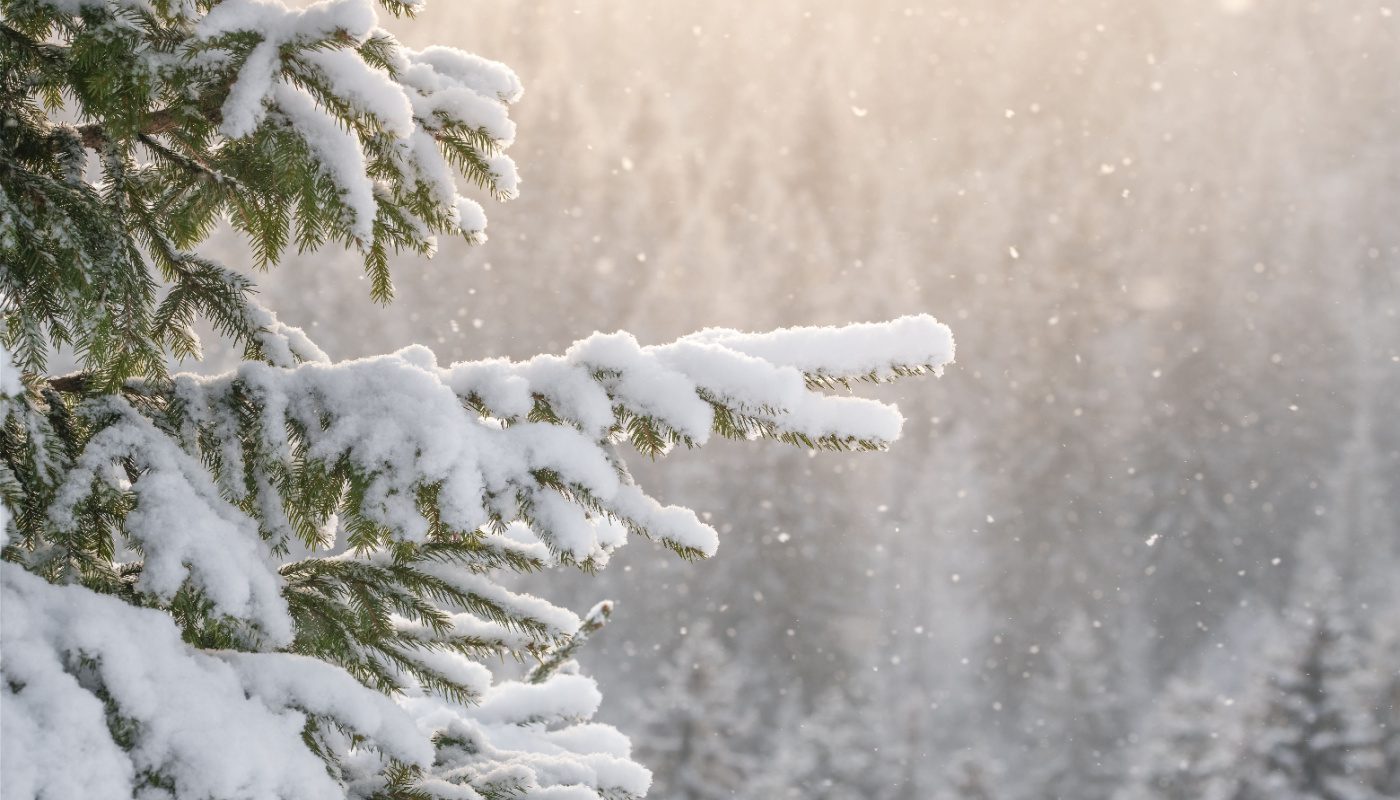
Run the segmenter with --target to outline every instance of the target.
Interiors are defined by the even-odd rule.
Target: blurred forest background
[[[890,386],[909,422],[890,454],[804,454],[779,445],[677,453],[649,466],[643,479],[664,499],[706,511],[723,532],[718,557],[690,565],[655,547],[627,547],[598,578],[542,576],[536,589],[579,610],[610,596],[619,611],[581,658],[605,689],[604,717],[630,733],[657,777],[653,798],[979,798],[983,800],[1271,797],[1266,773],[1287,746],[1327,750],[1307,733],[1308,707],[1339,715],[1345,772],[1383,796],[1400,797],[1400,603],[1400,10],[1357,0],[1065,0],[662,2],[619,0],[438,2],[396,31],[412,46],[449,43],[510,64],[526,83],[513,155],[523,172],[522,199],[490,211],[492,240],[478,249],[447,242],[434,261],[400,260],[393,305],[374,306],[354,255],[308,254],[259,278],[266,303],[343,359],[425,342],[445,361],[559,350],[595,330],[626,329],[652,344],[710,325],[749,328],[880,319],[927,310],[955,327],[959,364],[943,377]],[[228,236],[218,244],[233,265],[242,245]]]

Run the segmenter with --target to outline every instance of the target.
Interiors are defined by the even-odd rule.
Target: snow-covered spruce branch
[[[375,298],[388,300],[390,252],[432,253],[439,233],[483,239],[483,209],[457,192],[459,174],[498,200],[517,192],[508,104],[521,96],[518,78],[502,65],[450,48],[406,49],[379,27],[373,0],[325,0],[292,9],[279,0],[0,0],[0,344],[16,358],[0,351],[0,674],[0,795],[10,798],[550,798],[640,798],[650,782],[621,733],[590,722],[600,696],[570,658],[597,621],[503,586],[502,575],[569,565],[594,571],[635,533],[692,558],[715,552],[716,533],[687,509],[663,505],[634,483],[621,456],[627,445],[648,458],[720,438],[769,438],[813,449],[881,449],[900,433],[898,411],[875,401],[821,392],[940,369],[954,355],[948,330],[930,318],[756,335],[715,329],[649,348],[623,333],[588,337],[561,355],[440,366],[425,347],[336,365],[307,337],[252,301],[250,279],[193,251],[223,218],[248,236],[254,266],[334,241],[362,253]],[[169,361],[199,356],[199,319],[244,349],[245,363],[224,376],[170,375]],[[523,681],[506,680],[486,664],[506,656],[539,664]],[[45,379],[53,348],[76,354],[79,372]],[[421,2],[380,0],[377,7],[410,15]],[[58,110],[76,115],[76,127],[50,119]]]
[[[4,555],[21,587],[9,606],[27,618],[53,591],[21,569],[170,611],[172,625],[112,598],[88,595],[95,614],[117,615],[110,625],[156,626],[217,657],[177,668],[237,673],[218,684],[262,687],[245,701],[229,688],[227,701],[296,709],[317,754],[334,765],[342,785],[376,790],[440,779],[467,783],[491,797],[499,758],[518,787],[576,784],[609,796],[640,796],[646,783],[621,749],[576,752],[617,735],[573,732],[597,705],[588,680],[561,670],[581,623],[570,611],[502,587],[494,574],[569,564],[595,570],[632,534],[653,538],[688,558],[713,554],[717,534],[687,509],[660,504],[631,480],[618,445],[652,456],[720,437],[775,439],[827,449],[882,448],[900,433],[898,411],[874,400],[821,394],[813,386],[939,370],[954,356],[950,332],[928,316],[885,323],[755,334],[710,330],[661,346],[643,347],[627,334],[596,334],[557,356],[438,365],[426,347],[336,365],[317,359],[282,368],[256,362],[216,377],[177,376],[170,384],[130,384],[126,395],[65,395],[38,380],[6,401],[7,452],[27,452],[32,462],[6,466],[6,501],[22,511]],[[362,685],[405,698],[401,704],[438,743],[437,766],[415,762],[401,741],[382,742],[356,715],[353,691],[303,698],[301,661],[281,662],[278,652],[341,666]],[[138,683],[155,674],[137,655],[107,655],[105,640],[75,641],[19,623],[55,661],[109,695],[108,658],[128,660]],[[495,686],[481,659],[503,654],[540,657],[549,667],[538,684]],[[185,787],[180,764],[201,762],[175,748],[147,764],[136,748],[127,767]],[[271,321],[288,353],[318,354],[299,332]],[[498,748],[531,732],[542,738],[519,750]],[[57,439],[78,444],[64,453],[46,446]],[[54,426],[80,432],[63,438]]]

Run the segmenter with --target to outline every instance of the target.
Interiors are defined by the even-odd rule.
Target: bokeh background
[[[489,210],[491,241],[475,249],[446,242],[435,260],[398,262],[394,304],[374,306],[354,254],[304,254],[259,277],[265,302],[341,359],[425,342],[445,361],[557,351],[595,330],[627,329],[649,344],[712,325],[756,330],[931,312],[955,328],[959,362],[943,376],[875,389],[906,414],[906,436],[887,454],[810,454],[777,444],[726,445],[674,454],[638,471],[662,499],[702,509],[723,533],[719,555],[694,565],[641,542],[623,549],[599,577],[547,575],[532,586],[581,610],[604,596],[619,601],[613,621],[580,657],[604,688],[604,717],[634,735],[639,756],[656,770],[655,798],[1137,798],[1178,698],[1197,697],[1202,730],[1217,739],[1265,688],[1301,618],[1323,608],[1358,632],[1357,680],[1373,686],[1395,678],[1400,627],[1400,9],[1367,0],[864,0],[657,2],[653,0],[440,0],[394,31],[411,45],[452,44],[510,64],[526,82],[513,154],[524,174],[521,199]],[[234,264],[241,244],[227,236],[214,245]],[[1376,718],[1394,728],[1395,708],[1375,702]]]

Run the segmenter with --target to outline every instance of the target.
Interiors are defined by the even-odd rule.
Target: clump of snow
[[[258,328],[257,341],[268,360],[275,366],[290,367],[302,362],[330,362],[329,356],[306,335],[302,329],[280,321],[272,311],[252,302],[247,302],[249,321]]]
[[[313,97],[305,89],[280,82],[272,91],[272,96],[282,114],[303,139],[344,193],[344,199],[353,216],[351,231],[364,243],[372,239],[377,206],[374,195],[374,183],[368,175],[364,153],[358,136],[340,125],[337,119],[318,107]]]
[[[15,397],[24,393],[24,387],[20,377],[20,370],[14,363],[12,355],[0,345],[0,398],[7,397]]]
[[[422,729],[442,735],[448,743],[439,750],[436,774],[447,781],[465,781],[479,790],[500,783],[514,783],[527,797],[596,799],[599,795],[641,797],[651,784],[651,772],[632,761],[628,739],[611,726],[590,721],[602,698],[593,680],[579,675],[559,674],[538,685],[508,681],[491,688],[477,706],[463,706],[435,697],[421,696],[404,699],[403,706],[418,719]]]
[[[301,57],[316,69],[337,89],[339,97],[360,113],[374,117],[387,132],[399,138],[408,137],[415,129],[414,110],[402,87],[384,70],[372,67],[352,51],[342,49],[309,51]]]
[[[238,77],[230,89],[222,109],[221,132],[232,139],[251,135],[266,117],[267,109],[264,101],[272,91],[278,68],[279,53],[277,40],[265,40],[254,48],[246,58],[239,72]]]
[[[295,708],[334,720],[341,725],[369,737],[385,753],[408,763],[423,764],[432,763],[432,746],[419,732],[414,723],[392,699],[361,685],[342,669],[317,659],[289,654],[268,655],[228,652],[216,654],[234,668],[248,696],[260,700],[273,708]]]
[[[684,337],[683,341],[717,344],[738,352],[758,357],[774,364],[794,367],[809,374],[843,378],[858,378],[870,375],[889,378],[892,368],[926,366],[937,374],[954,359],[955,349],[951,329],[928,315],[912,315],[881,323],[861,323],[835,327],[796,327],[759,334],[712,328]]]

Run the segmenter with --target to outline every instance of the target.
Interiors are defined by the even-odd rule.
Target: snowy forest
[[[27,228],[23,143],[0,147],[0,299],[5,311],[4,417],[1,794],[8,800],[71,797],[659,798],[665,800],[1372,800],[1400,797],[1400,10],[1372,0],[1068,0],[648,2],[637,0],[372,2],[3,0],[0,88],[7,128],[69,130],[85,162],[52,167],[104,191],[146,162],[261,184],[255,144],[294,130],[312,156],[334,136],[306,121],[317,108],[366,143],[401,82],[414,104],[402,141],[437,140],[485,208],[452,193],[426,213],[382,184],[433,179],[384,167],[361,198],[332,165],[320,247],[274,246],[235,201],[171,240],[257,285],[235,315],[189,310],[153,365],[111,374],[105,406],[87,396],[104,372],[78,323],[42,362],[33,359],[28,302],[49,311],[43,251],[81,246]],[[24,37],[61,42],[67,29],[32,22],[49,13],[118,28],[124,14],[175,14],[166,36],[190,35],[223,120],[153,134],[138,116],[127,172],[79,106],[102,99],[54,90],[50,122],[34,122]],[[382,617],[423,652],[397,661],[403,642],[308,648],[300,607],[276,602],[361,562],[388,585],[404,570],[414,600]],[[85,612],[159,639],[163,683],[188,710],[174,722],[123,707],[137,678],[65,628]],[[290,77],[238,108],[245,72],[268,42]],[[143,233],[131,261],[156,264],[176,290],[197,265]],[[249,750],[236,767],[178,738],[221,728]],[[217,556],[214,540],[153,530],[208,524],[211,537],[245,535],[268,553]],[[448,579],[440,534],[477,529],[462,578]],[[381,264],[375,260],[386,207],[415,214]],[[454,434],[490,442],[468,469],[433,444]],[[82,420],[77,454],[43,456],[46,436],[70,446],[63,407]],[[356,53],[386,81],[336,91],[359,74],[332,54]],[[458,610],[455,640],[417,603]],[[242,560],[279,565],[263,578],[232,579]],[[486,487],[481,504],[447,497],[473,480]],[[309,751],[306,767],[277,750],[275,735]],[[502,113],[448,93],[496,93]],[[496,470],[520,505],[496,502]],[[434,46],[475,53],[468,68]],[[82,525],[113,531],[98,547]],[[159,497],[184,504],[157,519]]]

